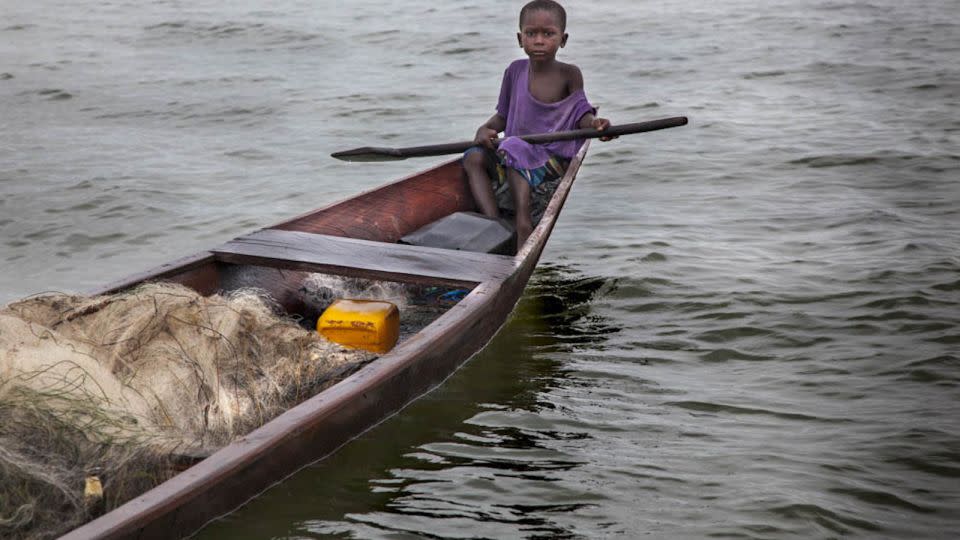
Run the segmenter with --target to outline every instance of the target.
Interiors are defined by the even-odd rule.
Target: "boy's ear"
[[[569,36],[567,33],[564,33],[561,41],[560,48],[565,47],[567,40]]]
[[[522,35],[519,31],[517,34],[518,45],[521,47],[519,48],[523,48],[522,41]]]

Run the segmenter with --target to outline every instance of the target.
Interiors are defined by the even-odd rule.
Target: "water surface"
[[[641,3],[568,1],[570,41],[560,57],[583,68],[588,96],[616,123],[688,114],[690,126],[594,144],[526,295],[495,341],[442,387],[319,464],[308,468],[199,534],[200,538],[609,537],[949,537],[960,527],[960,139],[960,22],[953,2],[876,0],[857,3],[819,0]],[[0,46],[0,302],[47,290],[82,291],[435,164],[430,159],[382,164],[346,164],[327,158],[331,151],[363,145],[410,145],[466,139],[492,113],[503,68],[521,53],[514,38],[518,2],[406,2],[401,10],[370,1],[243,4],[214,1],[4,2]]]

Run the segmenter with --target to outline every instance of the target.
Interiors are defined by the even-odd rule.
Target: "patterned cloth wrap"
[[[551,155],[547,162],[542,166],[532,169],[514,168],[526,179],[532,190],[535,190],[543,181],[561,178],[570,160]],[[494,183],[495,192],[502,185],[506,183],[507,175],[507,166],[503,156],[497,153],[492,153],[479,146],[470,147],[463,155],[463,159],[473,152],[487,152],[489,157],[487,171]]]
[[[538,223],[544,212],[547,205],[569,164],[569,160],[552,155],[543,166],[533,169],[525,169],[515,168],[527,181],[531,188],[531,212],[534,226]],[[515,207],[513,197],[507,181],[507,172],[509,166],[505,164],[503,157],[482,147],[476,146],[469,149],[464,153],[463,158],[474,152],[484,152],[488,154],[487,165],[487,173],[490,178],[498,208],[503,212],[511,215],[515,215]]]

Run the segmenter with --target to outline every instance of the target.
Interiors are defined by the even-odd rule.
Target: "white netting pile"
[[[61,533],[86,520],[93,511],[83,497],[84,476],[101,475],[106,499],[99,504],[109,509],[170,476],[178,456],[201,454],[224,445],[319,390],[373,357],[370,353],[346,350],[301,327],[294,321],[278,315],[269,301],[252,291],[204,297],[182,286],[162,284],[143,286],[132,291],[95,298],[57,294],[27,298],[0,310],[0,536],[44,538]]]

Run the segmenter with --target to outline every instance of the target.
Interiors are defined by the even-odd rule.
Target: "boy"
[[[504,168],[514,198],[516,215],[517,251],[521,249],[533,228],[530,210],[530,191],[546,179],[561,175],[567,164],[582,146],[583,141],[565,141],[533,146],[515,136],[592,127],[602,131],[611,125],[607,119],[597,118],[583,91],[583,78],[578,66],[557,61],[556,54],[566,43],[566,12],[560,4],[552,0],[533,0],[520,10],[518,42],[529,58],[515,61],[505,71],[496,113],[478,129],[474,141],[479,145],[465,152],[463,164],[473,196],[483,214],[492,217],[500,217],[487,170],[489,165],[498,165]],[[493,154],[492,142],[500,131],[504,131],[506,138]]]

